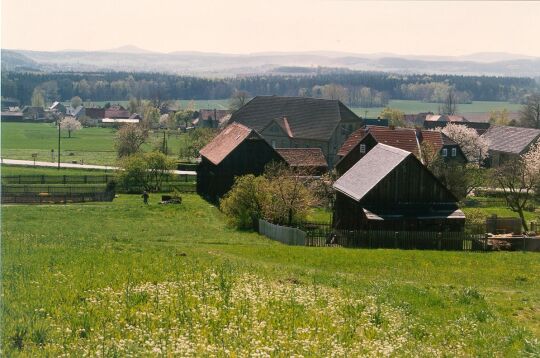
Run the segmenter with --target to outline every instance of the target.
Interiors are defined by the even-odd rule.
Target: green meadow
[[[4,122],[1,127],[2,149],[2,158],[32,160],[32,154],[37,153],[37,161],[53,161],[52,149],[54,149],[54,161],[57,161],[58,139],[58,132],[54,124],[46,123],[22,123]],[[71,138],[68,137],[68,133],[63,131],[61,135],[61,162],[84,162],[85,164],[114,165],[117,158],[114,145],[115,129],[111,128],[88,127],[72,133]],[[178,133],[169,133],[168,138],[168,146],[172,157],[177,158],[183,135]],[[151,133],[148,143],[143,146],[143,150],[150,150],[161,145],[163,137],[163,131]]]
[[[2,355],[11,357],[72,356],[376,356],[483,356],[538,356],[540,352],[540,261],[537,253],[509,252],[482,253],[291,247],[271,241],[255,233],[238,231],[226,226],[224,217],[217,208],[193,194],[184,195],[182,205],[157,205],[158,195],[153,193],[147,207],[138,195],[122,195],[110,203],[92,203],[77,205],[6,205],[2,207]]]

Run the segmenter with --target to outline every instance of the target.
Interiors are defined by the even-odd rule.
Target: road
[[[7,159],[2,158],[1,161],[2,164],[20,166],[29,166],[53,168],[57,168],[59,163],[49,162],[27,160],[23,160]],[[86,164],[60,163],[60,168],[81,169],[88,169],[111,170],[116,170],[120,168],[113,166],[106,166]],[[174,170],[170,172],[174,174],[191,175],[196,175],[196,171],[186,171]]]

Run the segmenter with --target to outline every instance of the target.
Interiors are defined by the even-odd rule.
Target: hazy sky
[[[165,52],[180,51],[204,51],[234,53],[247,53],[265,51],[299,51],[320,50],[362,53],[390,52],[404,54],[456,55],[489,51],[501,51],[540,56],[540,2],[382,2],[313,0],[261,1],[255,0],[197,1],[149,0],[2,0],[1,32],[2,48],[45,50],[80,49],[87,50],[107,49],[129,44],[155,51]]]

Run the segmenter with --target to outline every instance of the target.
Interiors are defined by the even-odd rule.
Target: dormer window
[[[446,157],[448,156],[448,152],[447,148],[443,148],[442,151],[442,157]]]
[[[365,154],[366,152],[366,145],[364,144],[360,144],[359,149],[359,150],[361,154]]]
[[[451,152],[451,156],[454,157],[457,155],[457,150],[456,148],[452,148]]]

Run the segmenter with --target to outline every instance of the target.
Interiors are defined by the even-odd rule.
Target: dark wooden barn
[[[232,187],[235,177],[249,174],[258,175],[262,174],[266,165],[272,161],[283,162],[283,158],[255,131],[239,123],[233,123],[227,127],[200,151],[201,161],[197,169],[197,192],[208,200],[216,202]]]
[[[466,218],[457,205],[458,199],[410,152],[383,144],[377,144],[335,182],[336,198],[333,221],[335,228],[353,230],[385,230],[408,231],[462,231]]]

